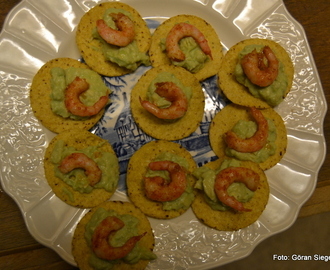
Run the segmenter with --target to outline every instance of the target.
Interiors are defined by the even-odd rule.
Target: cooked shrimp
[[[171,82],[163,82],[161,83],[156,83],[156,88],[155,92],[160,96],[171,102],[170,106],[166,108],[160,108],[156,105],[146,100],[142,101],[140,97],[140,102],[143,107],[148,111],[157,117],[161,119],[172,119],[172,120],[180,118],[186,113],[188,106],[188,101],[184,93],[175,83]]]
[[[176,61],[181,61],[185,60],[185,56],[179,46],[179,42],[182,38],[187,37],[192,37],[197,42],[204,53],[212,58],[211,50],[205,37],[201,31],[194,26],[190,24],[186,23],[178,23],[171,29],[167,36],[165,46],[166,44],[166,49],[167,55],[171,60]]]
[[[217,196],[220,201],[226,205],[238,211],[251,211],[251,209],[246,209],[243,204],[227,193],[227,190],[230,185],[235,182],[240,182],[245,184],[250,191],[255,191],[259,184],[260,178],[258,174],[254,171],[250,169],[242,167],[229,167],[223,170],[218,173],[216,177],[214,189]]]
[[[126,46],[131,43],[134,39],[135,37],[134,22],[127,16],[122,13],[111,13],[110,15],[114,21],[116,25],[119,30],[116,30],[108,26],[105,21],[101,19],[96,22],[97,26],[97,30],[100,35],[107,43],[118,46],[122,47]]]
[[[87,80],[77,77],[67,86],[65,93],[65,105],[68,111],[74,115],[83,117],[95,115],[100,112],[103,107],[107,104],[108,100],[108,95],[102,96],[95,104],[91,106],[87,106],[80,101],[79,97],[81,94],[89,89],[89,85]]]
[[[266,145],[268,136],[268,131],[269,129],[267,119],[263,116],[262,112],[254,107],[251,107],[250,110],[252,116],[256,122],[258,127],[257,131],[256,131],[252,137],[244,139],[240,138],[232,131],[228,131],[225,135],[224,139],[228,146],[228,147],[233,149],[239,152],[245,153],[249,153],[257,151],[261,149]]]
[[[183,167],[176,163],[171,161],[157,161],[149,163],[149,169],[157,171],[161,171],[163,170],[168,171],[171,179],[169,183],[163,178],[159,176],[149,177],[144,178],[144,184],[146,195],[149,199],[162,202],[171,201],[176,199],[180,197],[184,192],[186,188],[187,184],[186,173]]]
[[[279,62],[275,55],[269,46],[265,46],[262,52],[259,53],[255,50],[250,53],[246,55],[242,58],[241,63],[243,70],[246,75],[251,82],[261,87],[266,87],[272,84],[278,76]],[[265,64],[264,59],[265,57],[268,61],[268,65]]]
[[[101,180],[102,172],[98,166],[96,162],[83,153],[72,153],[64,158],[61,162],[58,168],[61,172],[65,174],[77,168],[84,169],[88,180],[91,186],[93,186],[99,182]]]
[[[119,247],[115,247],[111,246],[109,237],[110,238],[119,230],[125,226],[124,222],[118,218],[114,216],[109,216],[103,220],[96,228],[92,236],[92,249],[96,256],[102,259],[109,260],[115,260],[120,259],[124,257],[129,254],[136,244],[146,233],[130,238],[123,246]]]

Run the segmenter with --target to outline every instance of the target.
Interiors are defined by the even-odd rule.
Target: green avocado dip
[[[240,63],[242,58],[247,54],[251,52],[255,49],[260,53],[264,47],[263,45],[248,45],[239,53],[238,62],[235,69],[235,76],[237,81],[241,84],[248,88],[251,94],[255,97],[263,100],[273,107],[277,105],[282,101],[286,91],[288,84],[288,79],[285,73],[284,67],[283,63],[279,62],[279,68],[278,75],[274,82],[270,85],[266,87],[260,87],[252,83],[246,76]]]
[[[170,106],[171,102],[155,93],[156,87],[155,83],[168,82],[172,82],[176,84],[184,93],[189,102],[192,96],[192,89],[189,87],[184,86],[180,80],[172,73],[168,72],[162,72],[157,75],[157,76],[150,84],[147,93],[147,100],[155,105],[160,108],[166,108]]]
[[[184,210],[189,208],[195,197],[193,190],[193,188],[187,181],[187,186],[185,191],[184,192],[180,197],[175,200],[164,202],[163,203],[163,210],[175,210],[184,209]],[[177,163],[181,166],[188,170],[189,169],[189,165],[187,160],[186,159],[182,157],[169,152],[163,152],[156,158],[152,161],[164,161],[166,160],[171,161]],[[146,177],[150,177],[159,176],[167,180],[170,180],[169,173],[166,171],[154,171],[149,169],[148,171],[147,169]]]
[[[276,127],[273,121],[267,118],[269,130],[268,133],[267,142],[265,146],[261,149],[255,152],[247,153],[243,153],[227,147],[225,151],[226,155],[235,158],[239,160],[250,161],[257,163],[261,163],[267,160],[271,156],[275,154],[276,150],[276,146],[275,142],[277,136]],[[257,125],[255,121],[250,121],[240,120],[235,125],[232,130],[237,136],[243,139],[249,138],[255,133],[257,129]]]
[[[206,63],[210,61],[210,57],[204,53],[197,42],[191,37],[184,37],[186,38],[182,38],[179,42],[179,46],[182,51],[185,55],[185,60],[181,61],[172,61],[172,64],[178,66],[182,67],[189,71],[193,73],[197,73],[199,71],[204,67]],[[160,45],[162,49],[162,51],[166,51],[166,47],[165,43],[167,38],[163,38],[161,41]]]
[[[52,89],[50,97],[51,99],[51,108],[54,113],[65,118],[69,118],[75,120],[83,120],[87,117],[82,117],[71,114],[67,109],[65,105],[65,91],[67,86],[77,77],[85,79],[89,84],[89,88],[87,91],[80,95],[81,102],[87,106],[91,106],[95,104],[101,97],[109,94],[110,90],[107,88],[99,74],[89,69],[85,68],[78,68],[70,67],[67,69],[63,69],[59,67],[51,68],[51,89]]]
[[[220,211],[226,211],[232,209],[229,207],[222,203],[217,197],[214,188],[216,176],[220,171],[229,167],[240,167],[240,161],[233,159],[226,159],[216,171],[210,168],[205,166],[197,168],[192,174],[198,179],[195,185],[195,188],[204,191],[204,197],[206,202],[213,210]],[[229,195],[234,197],[237,200],[242,203],[247,202],[254,196],[254,192],[248,189],[244,183],[236,182],[229,186],[227,191]]]
[[[100,222],[109,216],[114,216],[120,219],[124,222],[125,226],[116,232],[113,236],[110,241],[110,245],[116,247],[120,247],[124,245],[131,237],[139,235],[138,232],[139,220],[134,216],[128,214],[124,215],[118,215],[115,211],[111,210],[106,210],[103,208],[99,208],[92,216],[90,220],[86,225],[85,230],[85,238],[87,242],[88,246],[91,246],[91,241],[93,233],[96,228]],[[128,255],[123,258],[119,260],[115,260],[111,261],[98,258],[93,252],[89,258],[89,262],[90,266],[97,270],[110,270],[118,263],[122,260],[126,263],[130,264],[134,264],[141,260],[153,260],[158,257],[151,251],[149,249],[142,246],[138,242],[133,249]]]
[[[150,62],[148,54],[143,52],[140,52],[137,44],[136,39],[126,46],[122,47],[115,46],[108,43],[101,37],[95,28],[92,35],[94,39],[96,39],[102,42],[102,51],[104,56],[106,60],[116,64],[120,66],[133,71],[137,69],[141,65],[150,66]],[[133,20],[131,15],[128,11],[121,9],[111,8],[104,11],[103,19],[109,27],[117,30],[116,25],[112,18],[109,14],[114,13],[122,13],[129,17]]]
[[[59,178],[75,190],[81,193],[89,193],[98,188],[111,192],[116,188],[119,176],[119,167],[117,158],[115,154],[109,152],[105,152],[99,149],[104,143],[94,146],[89,146],[85,148],[78,151],[74,147],[70,147],[66,146],[64,141],[60,140],[55,143],[54,149],[51,155],[51,161],[55,166],[55,176]],[[100,182],[91,187],[83,169],[75,169],[70,172],[66,174],[62,173],[58,168],[63,158],[73,153],[83,153],[96,162],[102,172],[102,176]]]

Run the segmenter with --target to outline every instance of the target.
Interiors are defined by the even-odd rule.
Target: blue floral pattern
[[[121,76],[113,77],[104,77],[105,84],[112,90],[111,97],[111,103],[107,108],[103,117],[99,122],[91,131],[102,138],[108,140],[113,147],[118,157],[120,166],[120,178],[118,190],[123,192],[127,191],[125,182],[127,167],[130,157],[143,145],[155,139],[144,133],[136,124],[130,110],[130,94],[132,89],[139,79],[150,67],[141,66],[133,73]],[[176,141],[193,154],[193,157],[199,166],[217,158],[211,149],[209,142],[208,132],[210,123],[216,113],[222,109],[229,102],[220,92],[217,83],[217,76],[215,75],[201,82],[201,85],[205,95],[205,103],[204,116],[199,128],[192,134],[189,137]],[[147,24],[151,31],[159,25],[158,21],[148,19]]]

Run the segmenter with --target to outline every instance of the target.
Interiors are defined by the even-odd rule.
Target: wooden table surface
[[[20,211],[16,204],[0,187],[0,269],[62,269],[73,269],[75,268],[65,262],[52,250],[43,246],[34,240],[27,230]],[[330,13],[330,9],[329,0],[283,0],[290,14],[304,27],[316,63],[327,101],[328,103],[330,99],[330,66],[329,62],[330,34],[330,25],[329,21]],[[316,189],[312,196],[305,204],[300,211],[299,218],[330,211],[330,155],[327,153],[325,161],[319,173],[318,181]],[[2,28],[5,18],[8,13],[20,0],[0,0],[0,23]],[[330,138],[330,123],[329,112],[327,112],[324,124],[324,133],[328,145]]]

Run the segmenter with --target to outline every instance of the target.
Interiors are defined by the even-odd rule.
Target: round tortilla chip
[[[128,164],[127,179],[126,181],[127,185],[128,195],[130,199],[142,212],[148,216],[160,219],[170,219],[182,215],[187,209],[173,210],[163,210],[163,204],[160,202],[153,201],[147,198],[145,195],[143,184],[148,165],[163,152],[168,152],[185,158],[189,164],[189,168],[188,172],[192,173],[196,166],[196,164],[190,153],[179,144],[162,140],[152,141],[146,144],[133,154]],[[190,185],[194,187],[195,179],[192,175],[188,174],[187,178]]]
[[[218,73],[223,58],[222,47],[219,38],[217,34],[211,25],[201,18],[193,15],[178,15],[168,19],[158,26],[152,36],[151,40],[151,44],[149,52],[151,64],[155,67],[162,65],[166,65],[171,64],[171,60],[167,56],[165,51],[163,51],[161,44],[162,39],[166,38],[169,32],[173,27],[176,23],[186,22],[192,24],[202,32],[207,40],[212,54],[212,60],[207,62],[203,68],[199,71],[195,73],[191,73],[200,81],[201,81]]]
[[[198,80],[191,74],[183,68],[167,65],[163,65],[149,70],[142,76],[134,87],[131,92],[131,99],[130,104],[133,117],[135,121],[142,130],[149,135],[157,139],[172,140],[176,140],[184,138],[190,135],[198,128],[203,117],[205,101],[203,90]],[[175,75],[181,82],[184,85],[191,88],[192,94],[186,114],[178,120],[170,122],[156,117],[143,108],[139,100],[140,96],[142,100],[146,99],[149,85],[157,76],[160,72],[169,72]]]
[[[294,67],[289,55],[283,47],[277,43],[271,40],[263,39],[248,39],[242,41],[231,47],[225,55],[222,62],[220,70],[218,74],[218,80],[220,88],[229,100],[236,104],[249,107],[253,106],[257,108],[267,108],[271,107],[268,103],[260,99],[253,96],[245,86],[241,84],[236,80],[234,72],[238,59],[239,53],[243,50],[245,46],[250,45],[260,45],[269,46],[273,51],[279,61],[283,63],[285,70],[287,76],[288,82],[287,88],[283,96],[283,100],[285,98],[291,89],[293,80],[294,72]]]
[[[64,118],[54,113],[51,109],[51,98],[50,96],[52,91],[51,86],[51,69],[55,67],[59,67],[65,69],[71,67],[80,68],[84,68],[89,69],[89,67],[82,63],[77,60],[69,58],[57,58],[49,61],[42,66],[36,74],[33,79],[32,84],[30,90],[30,103],[34,114],[37,119],[47,128],[55,133],[59,133],[69,129],[77,128],[82,129],[88,130],[95,125],[104,114],[104,108],[96,115],[89,118],[85,120],[75,120],[68,118]]]
[[[107,201],[90,210],[79,222],[75,230],[74,235],[72,241],[72,254],[80,270],[90,270],[94,269],[89,264],[88,260],[93,251],[88,245],[85,239],[85,227],[93,215],[99,208],[103,208],[108,211],[113,210],[120,215],[131,215],[139,219],[140,223],[139,222],[138,233],[141,234],[147,232],[139,241],[139,245],[143,246],[151,251],[154,249],[154,237],[152,229],[149,221],[143,213],[131,203],[118,201]],[[135,264],[128,264],[122,261],[114,266],[112,269],[115,270],[140,270],[145,269],[149,262],[149,260],[141,260]]]
[[[106,60],[102,52],[102,43],[98,40],[92,37],[93,32],[96,27],[96,21],[103,18],[103,15],[106,10],[110,8],[123,9],[127,11],[132,15],[135,26],[135,40],[140,51],[147,53],[149,49],[151,41],[151,33],[146,23],[137,11],[127,4],[119,2],[106,2],[97,5],[84,14],[78,25],[76,35],[76,42],[82,56],[89,67],[100,74],[107,76],[119,76],[133,72],[132,71]]]
[[[81,193],[75,190],[59,178],[55,176],[55,165],[50,159],[56,144],[59,140],[63,140],[66,146],[73,147],[77,150],[81,150],[90,146],[95,146],[102,145],[97,149],[115,154],[115,153],[111,145],[105,140],[85,130],[77,129],[72,129],[59,134],[52,139],[46,150],[44,161],[45,176],[49,184],[56,196],[66,203],[75,207],[88,208],[93,207],[109,199],[116,190],[117,185],[119,178],[119,170],[116,184],[111,192],[100,188],[94,188],[91,193]]]
[[[252,120],[249,112],[249,108],[241,106],[234,104],[230,104],[220,111],[216,115],[212,121],[210,126],[209,133],[210,144],[212,149],[219,158],[225,157],[225,150],[227,146],[224,140],[224,134],[233,128],[234,125],[240,120]],[[287,145],[287,133],[285,125],[280,115],[272,108],[260,110],[266,118],[273,120],[276,127],[277,136],[275,142],[276,147],[276,151],[274,155],[270,156],[267,160],[259,164],[262,169],[266,170],[274,166],[281,160],[284,155],[286,151]]]
[[[232,231],[247,227],[257,220],[264,210],[268,202],[269,194],[269,187],[266,175],[262,169],[255,163],[247,161],[241,161],[241,167],[245,167],[251,169],[259,174],[260,178],[260,183],[258,189],[254,193],[254,195],[249,202],[244,203],[244,207],[253,211],[247,212],[239,212],[230,210],[226,211],[220,211],[214,210],[205,202],[203,191],[199,191],[194,202],[193,201],[192,208],[194,213],[199,220],[210,227],[223,231]],[[204,165],[214,170],[219,168],[224,159],[223,158],[208,163]]]

